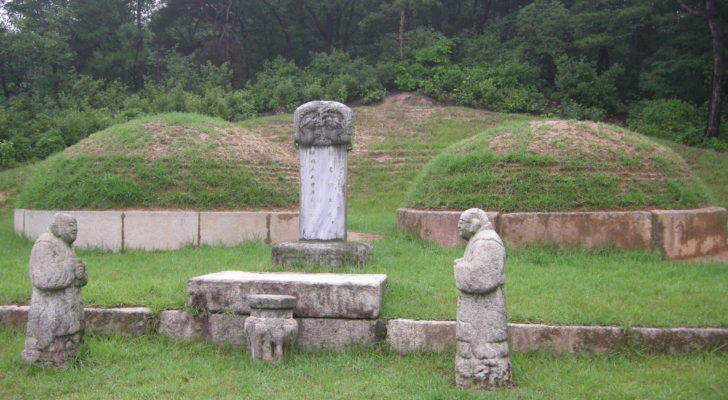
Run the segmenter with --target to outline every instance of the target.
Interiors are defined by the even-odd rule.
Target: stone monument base
[[[275,245],[272,249],[272,261],[274,265],[281,265],[285,266],[296,265],[324,265],[333,267],[354,266],[363,266],[369,261],[372,252],[372,248],[369,244],[360,242],[326,241],[298,241],[296,242],[288,242]]]

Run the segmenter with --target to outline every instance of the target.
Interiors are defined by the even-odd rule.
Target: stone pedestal
[[[279,244],[273,247],[272,252],[273,264],[286,266],[295,265],[325,265],[335,267],[340,267],[348,265],[353,266],[362,266],[366,264],[371,256],[372,248],[368,243],[354,242],[331,242],[300,241]]]
[[[296,302],[296,298],[292,296],[280,295],[262,295],[251,295],[247,297],[251,310],[251,316],[246,319],[244,326],[250,357],[253,359],[268,362],[276,362],[282,360],[285,352],[293,345],[298,334],[298,324],[293,318],[293,312]]]

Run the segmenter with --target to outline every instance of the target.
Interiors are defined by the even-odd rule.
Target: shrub
[[[702,114],[697,107],[689,103],[675,99],[657,99],[640,102],[634,107],[627,121],[630,129],[646,135],[662,138],[686,144],[695,144],[701,138],[702,130]]]
[[[13,142],[6,140],[0,140],[0,169],[12,168],[15,164],[15,151]]]
[[[557,70],[555,78],[555,85],[562,104],[577,103],[582,109],[599,109],[614,112],[619,110],[621,106],[615,83],[625,70],[621,65],[617,64],[600,74],[597,73],[596,63],[587,61],[583,58],[571,58],[563,56],[557,59],[556,64]],[[603,112],[596,110],[599,115]],[[584,114],[576,117],[583,118]]]

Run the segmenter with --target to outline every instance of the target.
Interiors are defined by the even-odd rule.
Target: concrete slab
[[[74,243],[74,247],[79,248],[94,248],[109,251],[118,252],[122,250],[123,227],[123,213],[119,211],[68,211],[67,213],[75,217],[78,224],[78,235],[77,239]]]
[[[606,352],[616,349],[627,344],[627,337],[620,327],[584,326],[553,326],[534,324],[508,324],[509,343],[512,351],[548,350],[558,353]]]
[[[274,244],[286,242],[295,241],[299,239],[299,212],[271,212],[270,214],[269,234],[268,241]]]
[[[317,318],[297,318],[299,329],[299,333],[295,345],[299,348],[303,350],[326,349],[339,351],[351,346],[365,346],[376,342],[383,339],[385,335],[385,326],[384,322],[375,320],[361,320],[339,319]]]
[[[175,340],[191,340],[200,337],[202,330],[202,324],[199,317],[180,310],[168,310],[160,312],[159,319],[159,323],[157,331],[159,334],[167,336]]]
[[[199,244],[199,213],[195,212],[135,211],[124,212],[124,249],[159,250],[175,250],[186,246]]]
[[[27,321],[27,317],[29,309],[29,306],[6,305],[4,306],[0,306],[0,326],[11,327],[25,327]]]
[[[237,245],[245,241],[266,241],[268,234],[268,213],[262,212],[200,212],[200,245],[219,245],[232,246]]]
[[[415,351],[442,351],[448,348],[453,348],[456,343],[456,321],[426,321],[402,319],[394,319],[387,322],[387,342],[393,350],[401,353],[405,353]]]
[[[15,209],[14,214],[13,225],[15,234],[19,236],[24,236],[24,223],[25,209]]]
[[[654,240],[657,247],[669,259],[681,259],[718,253],[726,249],[726,209],[718,207],[711,207],[695,210],[654,210],[652,214],[654,219]]]
[[[232,314],[202,314],[198,317],[201,318],[201,339],[215,343],[223,343],[232,345],[238,347],[242,347],[247,346],[246,336],[244,329],[244,324],[247,316],[236,315]]]
[[[497,228],[504,242],[511,248],[522,248],[528,245],[537,243],[551,245],[575,247],[583,249],[604,248],[612,248],[628,250],[649,249],[652,243],[652,217],[649,211],[637,211],[635,212],[552,212],[546,213],[532,212],[502,214]]]
[[[283,243],[273,246],[271,252],[273,265],[294,266],[313,266],[322,265],[332,267],[340,267],[353,266],[362,267],[370,260],[373,250],[372,246],[366,243],[360,242],[337,242],[339,241],[328,242],[296,241]]]
[[[148,308],[142,307],[131,307],[127,308],[85,308],[84,310],[86,331],[89,332],[130,336],[139,336],[148,334],[153,331],[153,314]]]
[[[192,278],[188,282],[188,305],[213,312],[233,312],[247,314],[251,311],[245,297],[251,294],[278,294],[295,296],[298,301],[293,315],[301,317],[353,318],[368,319],[377,318],[380,310],[383,289],[387,276],[380,274],[327,274],[276,272],[225,271]]]
[[[420,210],[401,208],[397,210],[397,226],[400,231],[408,231],[424,240],[436,243],[441,246],[446,247],[453,247],[468,244],[458,235],[457,228],[457,224],[462,211],[444,211]],[[498,226],[499,212],[486,211],[489,219],[495,228]]]
[[[693,351],[713,351],[717,350],[728,352],[728,329],[724,328],[687,328],[683,327],[675,328],[651,328],[637,327],[631,329],[631,335],[633,344],[639,347],[645,348],[649,351],[670,354],[676,354]]]
[[[35,241],[39,236],[48,231],[52,216],[59,211],[43,210],[26,210],[24,218],[24,236],[33,241]]]

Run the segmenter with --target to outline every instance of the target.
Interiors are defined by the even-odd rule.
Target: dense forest
[[[526,112],[556,117],[608,121],[623,124],[642,133],[723,151],[728,150],[728,128],[725,95],[725,27],[728,23],[728,2],[719,0],[202,0],[0,0],[0,169],[48,156],[107,126],[148,114],[173,111],[199,112],[233,121],[249,118],[263,112],[289,111],[306,100],[327,99],[364,104],[375,102],[392,90],[416,91],[452,103],[506,112]]]

